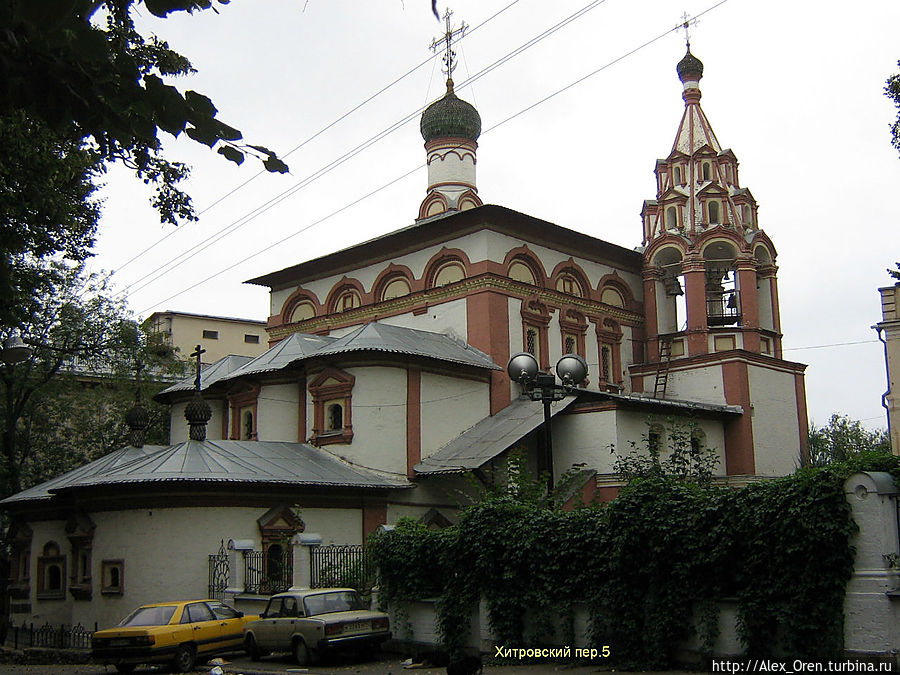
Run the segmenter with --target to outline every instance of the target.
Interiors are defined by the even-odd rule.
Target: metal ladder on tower
[[[659,399],[665,398],[671,358],[671,354],[672,342],[671,338],[660,338],[659,345],[659,359],[658,368],[656,374],[654,390],[654,398]]]

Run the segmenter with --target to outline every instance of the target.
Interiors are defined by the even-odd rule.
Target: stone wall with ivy
[[[749,657],[840,658],[844,652],[844,600],[854,567],[852,539],[857,528],[844,492],[844,480],[862,468],[900,473],[896,457],[873,454],[839,465],[798,471],[795,475],[751,485],[740,490],[700,486],[666,477],[635,479],[613,502],[566,511],[508,494],[497,493],[462,511],[456,526],[433,532],[413,521],[400,521],[394,529],[376,534],[370,544],[380,571],[380,600],[402,616],[405,603],[424,598],[436,598],[437,624],[444,648],[455,654],[464,650],[474,609],[482,602],[495,643],[509,648],[576,644],[574,607],[588,607],[587,644],[594,648],[610,647],[610,665],[650,668],[670,668],[682,657],[685,643],[699,645],[700,656],[711,657],[717,636],[720,599],[735,607],[737,637]]]

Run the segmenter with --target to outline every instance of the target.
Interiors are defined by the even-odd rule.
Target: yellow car
[[[209,657],[217,653],[241,649],[243,625],[257,619],[256,615],[246,616],[217,600],[207,599],[152,604],[138,607],[115,627],[95,632],[92,641],[92,658],[105,664],[114,664],[120,674],[132,672],[140,663],[170,663],[176,673],[192,671],[198,656]]]

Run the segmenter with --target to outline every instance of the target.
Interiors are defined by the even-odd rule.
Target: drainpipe
[[[891,422],[890,409],[887,402],[887,396],[891,393],[890,384],[890,374],[888,360],[887,341],[882,335],[882,327],[878,325],[872,326],[876,331],[880,342],[884,345],[885,371],[887,380],[887,385],[888,389],[881,396],[882,407],[886,410],[888,439],[892,438],[891,433]]]

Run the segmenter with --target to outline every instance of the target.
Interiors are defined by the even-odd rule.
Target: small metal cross
[[[683,22],[679,28],[683,29],[685,33],[685,39],[688,51],[690,47],[690,39],[689,30],[690,26],[697,25],[699,20],[695,18],[691,19],[690,15],[685,11],[682,15]]]
[[[444,35],[440,38],[434,38],[430,46],[431,50],[436,52],[443,42],[445,52],[443,58],[445,66],[444,72],[446,72],[448,78],[452,78],[452,73],[456,66],[454,62],[455,52],[452,48],[452,43],[454,38],[462,38],[469,25],[463,23],[455,30],[451,28],[450,19],[452,13],[448,8],[445,12],[444,18],[446,26]]]
[[[200,358],[202,354],[206,353],[206,350],[201,348],[201,344],[198,344],[194,352],[189,355],[192,358],[196,357],[197,363],[196,368],[195,389],[199,392],[201,388],[201,362]]]

